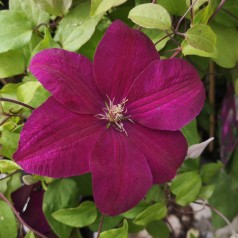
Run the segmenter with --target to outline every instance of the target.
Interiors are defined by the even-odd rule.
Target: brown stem
[[[29,105],[16,100],[8,98],[0,98],[0,101],[2,101],[14,103],[22,106],[27,108],[31,110],[34,110],[35,108]]]
[[[155,45],[159,44],[159,43],[168,37],[173,35],[175,33],[173,32],[171,33],[170,33],[166,35],[159,40],[153,45]]]
[[[18,169],[20,170],[17,170],[11,173],[0,179],[0,181],[1,181],[11,176],[12,176],[17,173],[21,172],[23,170]]]
[[[102,228],[105,215],[103,214],[102,214],[99,226],[97,234],[97,237],[95,238],[99,238],[101,233]]]
[[[181,48],[177,48],[179,49],[169,58],[172,59],[170,58],[174,58],[181,52]]]
[[[0,198],[7,203],[10,208],[11,208],[15,215],[22,224],[24,225],[35,234],[41,238],[48,238],[42,234],[41,233],[37,231],[26,223],[21,217],[18,212],[8,199],[0,192]]]
[[[210,18],[208,22],[209,24],[211,22],[213,18],[217,15],[222,8],[226,1],[227,0],[221,0],[220,4],[218,6],[215,11]]]
[[[215,73],[214,75],[215,70],[215,66],[214,62],[210,61],[209,66],[209,98],[209,102],[213,109],[216,109],[215,108]],[[214,110],[212,111],[214,112],[210,113],[209,120],[209,138],[214,137],[215,133],[215,117]],[[214,142],[212,141],[209,145],[208,149],[211,153],[214,149]]]
[[[191,24],[193,24],[194,15],[194,11],[193,7],[191,7],[190,12],[191,20]],[[192,5],[193,1],[194,0],[190,0],[190,7]]]

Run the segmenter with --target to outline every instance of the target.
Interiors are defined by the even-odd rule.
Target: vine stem
[[[209,24],[211,22],[213,18],[217,15],[222,8],[226,1],[227,0],[221,0],[220,4],[218,6],[215,11],[210,18],[208,22]]]
[[[22,106],[31,110],[34,110],[35,108],[29,105],[16,100],[8,98],[0,98],[0,101],[2,101],[14,103]]]
[[[99,238],[101,233],[103,223],[105,215],[103,214],[102,214],[99,226],[97,234],[97,237],[95,238]]]
[[[8,204],[8,205],[12,210],[20,222],[35,234],[41,238],[48,238],[30,226],[23,220],[18,212],[8,199],[0,192],[0,198]]]
[[[190,6],[185,13],[180,19],[175,29],[176,33],[177,32],[181,23],[186,16],[191,10],[198,0],[195,0]]]
[[[13,175],[18,173],[22,171],[22,170],[19,169],[11,173],[0,179],[0,181],[1,181],[9,177],[13,176]]]
[[[218,215],[226,222],[229,227],[230,230],[232,234],[236,234],[236,232],[233,227],[231,223],[225,215],[218,210],[212,206],[204,202],[193,202],[193,203],[208,207]]]

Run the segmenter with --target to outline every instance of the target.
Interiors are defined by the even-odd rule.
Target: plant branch
[[[192,6],[190,10],[191,24],[193,24],[194,14],[194,10]],[[193,1],[194,0],[190,0],[190,7],[192,5]]]
[[[14,103],[22,106],[31,110],[34,110],[35,108],[29,105],[16,100],[8,98],[0,98],[0,101],[2,101]]]
[[[23,171],[19,169],[15,171],[9,174],[8,174],[4,177],[0,179],[0,181],[1,181],[9,177],[14,175],[15,174],[20,172]]]
[[[103,214],[102,214],[99,226],[97,234],[97,237],[95,238],[99,238],[101,233],[102,228],[105,215]]]
[[[209,24],[213,19],[219,12],[222,8],[226,1],[227,0],[221,0],[220,4],[218,6],[215,11],[210,18],[208,22]]]
[[[7,203],[10,208],[11,208],[15,215],[22,224],[24,225],[35,234],[41,238],[47,238],[46,236],[37,231],[26,223],[21,217],[17,210],[15,208],[7,198],[0,192],[0,198]]]

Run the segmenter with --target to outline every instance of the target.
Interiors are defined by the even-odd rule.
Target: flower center
[[[114,104],[114,99],[112,100],[108,97],[109,104],[105,102],[106,108],[103,108],[103,114],[99,114],[95,115],[100,119],[109,121],[108,122],[107,127],[108,128],[112,125],[114,125],[118,131],[123,132],[127,135],[127,133],[125,129],[124,130],[123,122],[124,120],[128,120],[132,122],[133,122],[130,118],[130,116],[126,116],[127,110],[125,109],[125,105],[128,100],[126,98],[122,100],[122,102],[118,104]]]

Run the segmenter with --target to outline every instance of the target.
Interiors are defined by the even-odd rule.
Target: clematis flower
[[[188,63],[181,59],[171,59],[161,60],[152,42],[140,31],[128,28],[125,24],[116,20],[108,29],[98,46],[92,63],[84,56],[61,49],[47,49],[37,54],[31,61],[30,70],[42,84],[53,95],[43,105],[35,109],[22,130],[18,149],[14,156],[15,160],[26,172],[46,176],[58,178],[79,175],[92,172],[94,200],[101,212],[108,215],[116,215],[126,211],[134,206],[142,199],[153,184],[158,183],[163,183],[172,179],[185,158],[187,150],[187,141],[179,130],[193,119],[201,111],[205,98],[204,88],[195,69]]]

